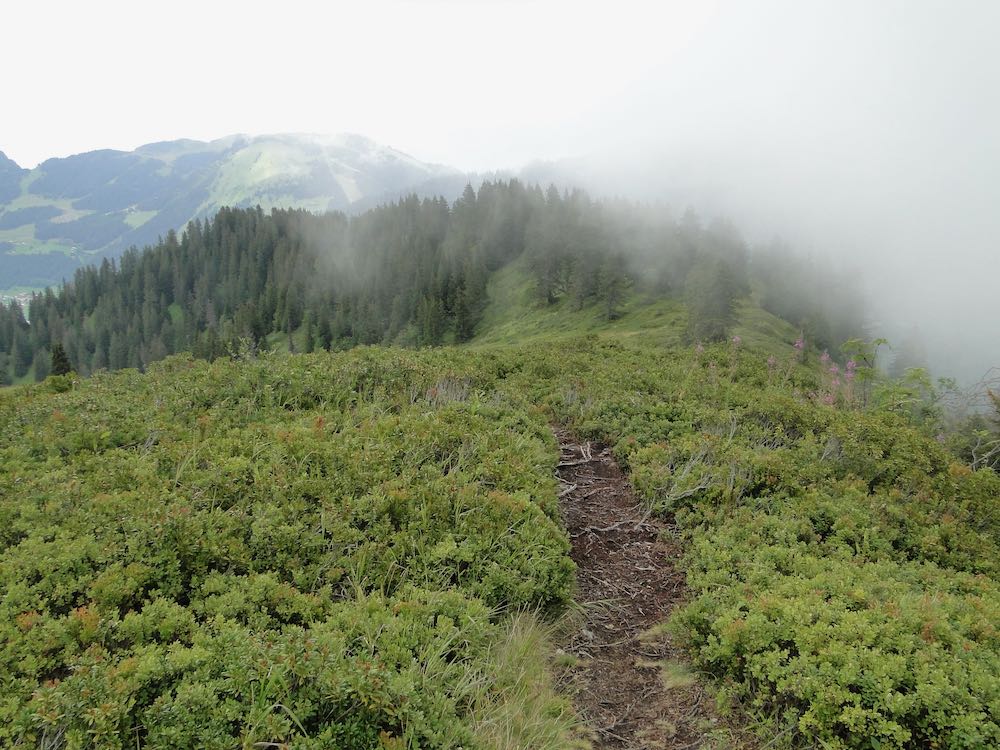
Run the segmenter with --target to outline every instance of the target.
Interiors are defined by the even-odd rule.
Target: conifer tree
[[[101,368],[143,367],[169,354],[185,350],[212,360],[247,338],[258,348],[273,340],[294,348],[344,348],[360,343],[435,344],[472,339],[490,300],[488,290],[495,275],[513,261],[545,304],[567,299],[574,310],[592,307],[610,321],[621,315],[629,285],[651,296],[687,291],[693,337],[720,338],[731,324],[735,300],[748,291],[751,271],[767,307],[812,333],[813,340],[834,340],[859,334],[859,304],[822,308],[816,303],[822,283],[800,283],[807,273],[787,274],[788,263],[770,264],[755,255],[752,265],[741,237],[723,221],[705,227],[691,211],[677,222],[659,208],[592,200],[585,193],[511,182],[484,182],[477,192],[470,184],[456,202],[411,196],[352,217],[337,213],[318,216],[297,209],[223,208],[212,218],[190,222],[182,233],[171,232],[154,248],[127,251],[118,260],[80,269],[62,288],[32,295],[27,317],[18,302],[0,304],[0,369],[8,381],[43,371],[58,343],[76,371],[84,375]]]
[[[57,342],[52,345],[50,374],[59,376],[66,375],[72,371],[72,367],[69,359],[62,344]]]

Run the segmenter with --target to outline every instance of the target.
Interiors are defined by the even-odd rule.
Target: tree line
[[[15,301],[0,307],[0,383],[33,376],[40,381],[50,372],[56,346],[81,375],[101,369],[139,368],[181,350],[212,360],[237,346],[286,347],[293,351],[342,349],[361,344],[389,343],[424,346],[471,340],[488,301],[487,288],[491,275],[513,261],[522,260],[542,305],[596,306],[609,320],[618,317],[628,294],[674,295],[688,300],[691,339],[723,339],[733,323],[737,300],[762,284],[764,297],[777,295],[788,273],[752,278],[751,253],[735,228],[722,220],[704,225],[691,210],[676,220],[662,207],[593,199],[582,191],[562,192],[512,181],[484,182],[477,192],[469,185],[455,203],[412,196],[353,217],[338,212],[319,215],[292,209],[224,208],[210,219],[191,221],[180,235],[172,231],[154,247],[128,250],[120,259],[78,269],[70,282],[31,296],[27,312]],[[799,309],[774,308],[787,317],[822,318],[826,313],[800,294]]]

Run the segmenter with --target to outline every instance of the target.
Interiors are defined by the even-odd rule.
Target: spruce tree
[[[61,343],[57,342],[52,345],[50,374],[59,376],[69,374],[72,370],[72,366],[64,348]]]

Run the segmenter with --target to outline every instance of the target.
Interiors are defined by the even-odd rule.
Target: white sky
[[[1000,365],[1000,339],[983,319],[1000,320],[1000,299],[992,285],[1000,259],[1000,189],[1000,0],[792,0],[657,2],[563,2],[426,0],[403,2],[150,2],[9,0],[2,11],[0,150],[26,167],[46,158],[106,147],[130,149],[147,142],[185,137],[210,139],[238,132],[357,132],[421,158],[468,169],[516,168],[533,159],[588,155],[644,172],[711,201],[753,231],[778,231],[817,251],[841,254],[862,266],[900,326],[912,320],[943,340],[968,323],[963,352],[986,348],[982,361]]]
[[[102,147],[131,148],[149,141],[182,137],[209,139],[237,132],[358,132],[424,158],[468,169],[511,166],[536,157],[574,153],[581,148],[579,121],[603,116],[630,87],[682,55],[718,12],[713,3],[679,4],[504,2],[220,2],[27,2],[15,0],[4,7],[4,42],[0,50],[7,113],[0,127],[0,148],[25,167],[47,158]]]

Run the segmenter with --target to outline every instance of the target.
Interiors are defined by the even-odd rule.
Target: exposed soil
[[[714,713],[714,702],[689,669],[683,653],[666,634],[648,632],[666,621],[685,596],[685,577],[675,564],[682,551],[671,525],[648,515],[606,446],[579,442],[569,431],[556,429],[562,452],[558,469],[562,514],[573,545],[572,556],[577,565],[578,599],[583,608],[577,625],[562,644],[568,661],[576,663],[568,672],[577,708],[589,726],[593,748],[695,748],[747,744],[737,739]]]

